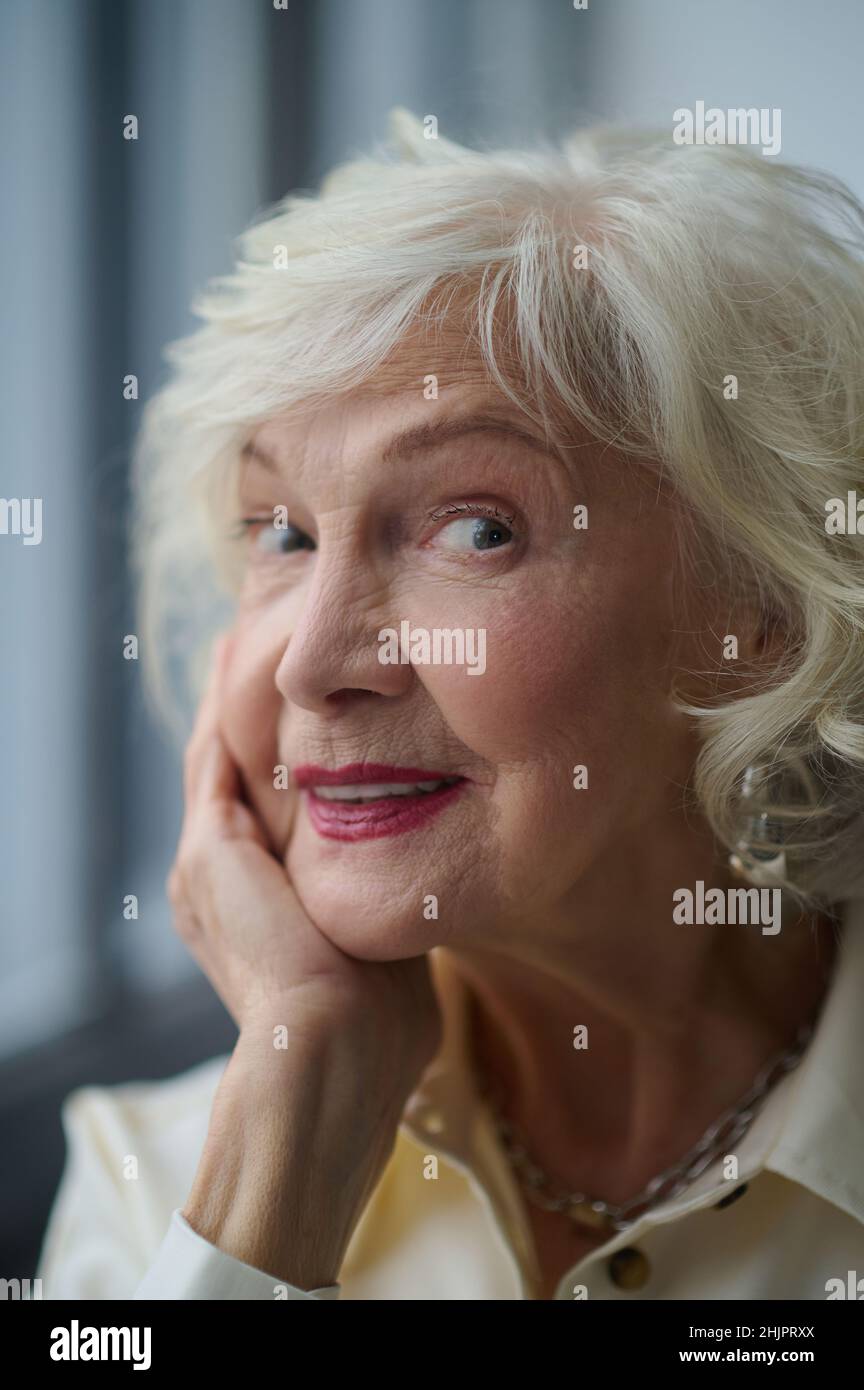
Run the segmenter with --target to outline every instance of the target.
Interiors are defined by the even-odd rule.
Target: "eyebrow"
[[[428,422],[404,431],[395,437],[384,450],[382,458],[387,463],[404,460],[414,453],[430,450],[467,435],[476,434],[506,435],[519,440],[536,451],[549,452],[549,447],[533,434],[508,420],[492,415],[477,415],[459,419]]]
[[[516,439],[536,451],[557,454],[550,444],[544,444],[538,437],[505,418],[487,414],[470,416],[459,419],[427,422],[400,432],[385,446],[381,458],[386,463],[404,461],[413,454],[438,448],[458,438],[473,434],[502,435]],[[269,452],[250,440],[242,449],[241,457],[256,460],[269,471],[277,473],[281,472],[278,460]]]
[[[257,461],[262,467],[278,475],[281,471],[279,463],[273,455],[256,443],[249,441],[243,447],[241,451],[241,459],[248,459]]]

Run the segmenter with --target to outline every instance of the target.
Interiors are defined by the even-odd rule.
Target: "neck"
[[[744,1095],[765,1063],[794,1043],[799,1027],[815,1018],[828,985],[840,934],[830,918],[802,915],[774,936],[763,935],[758,925],[672,925],[670,882],[693,885],[693,878],[667,878],[661,891],[649,883],[635,884],[618,868],[616,876],[603,876],[602,891],[588,883],[580,905],[569,899],[563,911],[533,922],[508,923],[493,940],[447,948],[469,989],[472,1005],[471,1045],[479,1072],[504,1100],[505,1117],[525,1135],[532,1159],[561,1184],[619,1204],[636,1194],[653,1177],[682,1158],[716,1119]],[[711,863],[701,873],[707,887],[726,887],[731,880]]]

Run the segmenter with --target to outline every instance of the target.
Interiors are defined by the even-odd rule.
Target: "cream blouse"
[[[233,1258],[195,1233],[181,1217],[205,1139],[211,1105],[229,1056],[218,1056],[168,1080],[75,1089],[61,1107],[68,1154],[42,1247],[38,1271],[45,1299],[230,1299],[519,1300],[540,1298],[539,1272],[523,1201],[487,1108],[476,1095],[466,1061],[467,992],[451,961],[439,947],[430,956],[445,1025],[441,1050],[407,1104],[390,1159],[351,1239],[337,1285],[304,1292]],[[672,1300],[823,1299],[864,1294],[864,900],[845,903],[843,936],[825,1003],[804,1057],[769,1093],[755,1120],[735,1147],[739,1175],[726,1178],[721,1156],[686,1189],[580,1259],[560,1280],[555,1299]]]

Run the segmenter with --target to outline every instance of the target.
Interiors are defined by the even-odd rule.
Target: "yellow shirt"
[[[68,1157],[45,1237],[38,1272],[45,1299],[234,1299],[517,1300],[539,1298],[538,1271],[524,1204],[486,1106],[478,1099],[465,1060],[466,990],[445,950],[438,948],[430,956],[445,1022],[442,1048],[406,1106],[392,1155],[352,1237],[336,1286],[305,1292],[234,1259],[194,1233],[181,1216],[207,1132],[211,1104],[228,1056],[220,1056],[166,1081],[77,1088],[63,1102]],[[751,1127],[735,1146],[739,1175],[725,1179],[720,1156],[690,1186],[578,1261],[559,1282],[555,1299],[634,1300],[711,1300],[864,1298],[864,1223],[864,900],[845,905],[843,935],[829,992],[803,1060],[770,1091]]]

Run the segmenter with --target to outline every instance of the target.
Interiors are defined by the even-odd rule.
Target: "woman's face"
[[[647,473],[638,474],[610,452],[588,445],[570,451],[567,464],[515,430],[534,432],[501,397],[483,387],[464,387],[427,401],[421,391],[341,398],[313,417],[273,420],[257,430],[241,483],[246,568],[224,705],[223,730],[249,793],[309,915],[334,944],[362,959],[406,959],[439,944],[479,942],[510,925],[551,918],[581,886],[609,873],[658,816],[675,815],[695,752],[690,732],[670,704],[673,677],[683,669],[706,669],[706,650],[719,658],[728,616],[711,636],[712,615],[695,624],[675,609],[674,562],[675,506]],[[337,771],[359,762],[463,778],[456,791],[427,802],[418,794],[367,813],[296,789],[291,773],[303,765]],[[415,646],[410,663],[384,664],[379,633],[386,628],[408,633],[462,630],[467,641],[465,663],[425,661]],[[574,527],[575,507],[587,507],[587,526]],[[289,786],[273,785],[279,765],[288,769]],[[574,768],[587,769],[587,786],[574,787]]]

